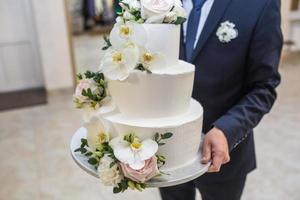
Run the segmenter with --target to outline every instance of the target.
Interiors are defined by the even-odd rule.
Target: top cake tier
[[[146,47],[149,51],[154,52],[158,52],[163,55],[164,55],[166,62],[167,66],[177,65],[179,56],[180,34],[180,26],[171,24],[140,24],[142,25],[139,25],[144,27],[147,33],[147,40]]]

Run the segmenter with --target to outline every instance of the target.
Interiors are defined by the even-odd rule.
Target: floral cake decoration
[[[79,153],[85,157],[90,165],[94,166],[98,173],[99,178],[104,186],[113,186],[113,192],[116,193],[123,192],[129,188],[133,190],[141,191],[147,187],[147,181],[161,174],[160,168],[166,163],[166,158],[162,155],[158,154],[159,147],[165,145],[165,141],[173,136],[172,132],[168,132],[161,134],[156,132],[153,138],[141,139],[134,133],[129,133],[115,137],[109,137],[115,133],[110,133],[109,129],[105,127],[101,119],[97,118],[93,118],[90,122],[85,125],[87,132],[87,139],[81,138],[81,146],[74,151]]]

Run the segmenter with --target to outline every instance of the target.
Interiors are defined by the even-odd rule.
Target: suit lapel
[[[201,34],[194,52],[190,62],[193,62],[197,55],[199,54],[209,37],[215,29],[225,12],[228,7],[229,3],[233,0],[215,0],[212,7]]]

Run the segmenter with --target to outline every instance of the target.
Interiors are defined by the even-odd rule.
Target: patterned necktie
[[[206,0],[193,0],[193,8],[189,16],[187,28],[186,41],[186,51],[187,61],[190,61],[192,57],[194,49],[194,45],[196,41],[196,39],[199,23],[201,15],[201,10]]]

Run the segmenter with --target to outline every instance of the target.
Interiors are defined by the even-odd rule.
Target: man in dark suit
[[[195,200],[195,188],[199,189],[203,200],[237,200],[241,198],[246,179],[248,173],[256,168],[256,163],[254,146],[253,129],[260,121],[265,114],[269,112],[275,101],[276,97],[275,88],[280,84],[280,76],[278,72],[278,66],[283,42],[281,30],[280,0],[190,0],[192,7],[188,21],[182,31],[181,58],[196,65],[193,97],[201,103],[204,108],[204,125],[203,130],[205,134],[203,149],[203,163],[207,163],[210,159],[212,163],[208,173],[191,182],[173,187],[159,189],[163,200]],[[230,22],[229,28],[224,28],[221,24],[226,21]],[[183,0],[183,4],[190,5]]]

